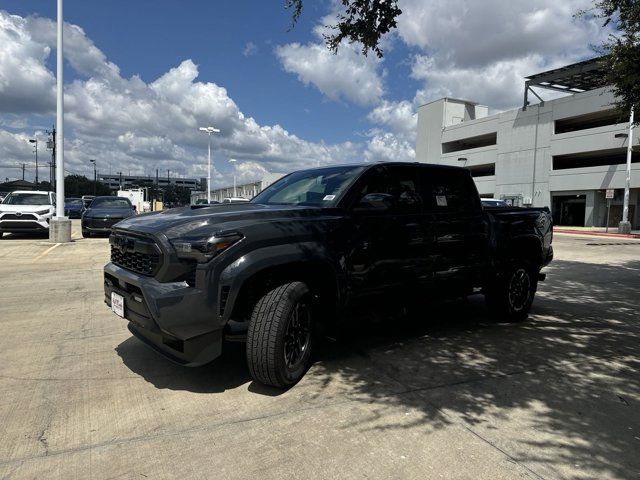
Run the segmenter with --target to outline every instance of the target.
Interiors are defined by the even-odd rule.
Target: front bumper
[[[86,218],[82,218],[81,225],[82,230],[94,233],[110,233],[114,225],[123,220],[122,218],[113,219],[111,218],[88,218],[84,217]]]
[[[185,366],[197,366],[205,364],[215,359],[221,354],[224,323],[216,316],[215,300],[206,292],[190,286],[185,282],[158,282],[155,278],[142,276],[110,263],[104,267],[104,283],[105,303],[111,307],[111,293],[115,292],[124,298],[124,316],[129,322],[129,330],[144,343],[170,360]]]
[[[49,221],[50,217],[40,216],[33,214],[24,214],[19,217],[12,215],[5,214],[0,217],[0,231],[14,233],[25,232],[43,232],[49,229]]]

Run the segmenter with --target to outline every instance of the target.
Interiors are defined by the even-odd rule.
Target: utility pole
[[[96,160],[94,159],[90,159],[90,163],[94,164],[93,165],[94,171],[94,196],[96,196],[97,190],[97,179]]]
[[[629,202],[631,178],[631,169],[632,157],[633,141],[634,119],[634,111],[632,107],[630,115],[629,132],[627,140],[628,145],[627,146],[626,179],[623,206],[623,215],[622,220],[619,224],[618,233],[631,234],[631,223],[629,220]]]
[[[24,182],[25,178],[25,165],[27,164],[23,163],[22,164],[22,179]]]
[[[156,187],[158,187],[159,183],[159,179],[158,174],[159,176],[159,171],[157,167],[156,170]]]
[[[50,176],[50,180],[51,190],[55,190],[56,165],[55,161],[56,157],[56,131],[55,126],[50,130],[46,130],[46,132],[49,137],[46,145],[47,149],[52,150],[52,155],[51,162],[49,162],[50,170],[49,174]]]
[[[167,186],[169,186],[170,182],[170,171],[171,170],[167,169]]]
[[[116,173],[119,175],[119,189],[122,190],[122,172],[120,171]]]
[[[38,141],[37,137],[33,139],[29,139],[29,143],[35,144],[35,159],[36,167],[35,176],[35,180],[36,188],[39,182],[38,171]]]

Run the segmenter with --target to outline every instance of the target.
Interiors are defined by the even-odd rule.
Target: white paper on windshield
[[[436,198],[437,206],[441,206],[446,207],[447,205],[447,201],[446,196],[436,196]]]

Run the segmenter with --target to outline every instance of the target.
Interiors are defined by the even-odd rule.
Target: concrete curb
[[[568,229],[554,228],[553,230],[554,234],[558,233],[559,234],[582,235],[601,237],[624,238],[631,238],[640,239],[640,234],[625,234],[611,233],[599,232],[587,231]]]

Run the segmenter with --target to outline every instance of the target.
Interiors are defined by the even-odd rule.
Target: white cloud
[[[258,50],[258,49],[257,45],[253,42],[250,41],[246,43],[242,53],[245,57],[248,57],[256,54]]]
[[[49,45],[37,41],[33,39],[28,29],[28,23],[24,18],[6,13],[0,10],[0,112],[22,113],[48,111],[55,107],[55,79],[53,75],[46,67],[44,63],[51,51]]]
[[[363,56],[358,45],[344,42],[335,54],[327,49],[323,36],[327,31],[323,25],[330,23],[334,20],[331,15],[321,19],[321,23],[313,31],[316,40],[306,44],[292,43],[276,47],[275,52],[286,72],[297,74],[299,80],[306,85],[313,85],[330,100],[347,100],[362,106],[367,106],[377,103],[385,93],[383,82],[384,71],[379,71],[382,61],[374,55]]]
[[[374,131],[364,153],[365,160],[369,162],[385,161],[404,162],[415,161],[415,157],[414,142],[407,139],[401,135],[388,132],[376,132]]]
[[[76,173],[90,173],[89,158],[97,158],[100,171],[118,171],[154,174],[157,167],[162,172],[169,168],[174,174],[204,176],[206,169],[206,137],[197,127],[212,124],[222,131],[211,139],[218,181],[228,183],[231,179],[226,159],[234,157],[244,161],[245,167],[261,165],[264,170],[285,172],[315,164],[318,159],[323,163],[344,163],[360,159],[362,146],[348,142],[330,146],[306,141],[290,133],[279,125],[259,125],[254,119],[243,114],[224,88],[214,83],[198,81],[198,67],[190,60],[186,60],[149,84],[137,76],[122,78],[117,66],[109,61],[78,26],[69,25],[67,29],[66,45],[70,64],[81,77],[65,87],[67,138],[65,142],[65,158],[68,171]],[[55,23],[49,19],[11,16],[0,10],[0,118],[4,124],[15,121],[15,113],[27,109],[37,114],[50,114],[53,78],[46,63],[55,42]],[[3,160],[15,161],[26,156],[16,153],[15,134],[4,133],[0,140],[0,151],[5,153]],[[45,101],[29,102],[29,98],[38,93],[44,94]],[[256,179],[263,170],[255,168]],[[28,78],[38,79],[29,84]],[[17,55],[21,62],[12,60]],[[30,154],[28,145],[24,151]]]
[[[411,136],[415,134],[416,125],[417,119],[415,115],[415,111],[413,106],[410,102],[405,100],[398,102],[384,100],[369,113],[367,117],[372,123],[385,126],[396,132]]]
[[[478,101],[497,109],[514,108],[521,102],[524,76],[594,56],[589,45],[598,43],[606,34],[597,20],[588,18],[576,19],[572,16],[579,10],[591,6],[591,0],[569,0],[561,2],[554,0],[487,0],[482,2],[467,0],[401,0],[400,6],[404,13],[398,18],[398,35],[409,47],[416,47],[422,52],[415,57],[412,72],[412,77],[424,81],[424,86],[416,94],[416,102],[425,102],[444,96],[460,97]]]

